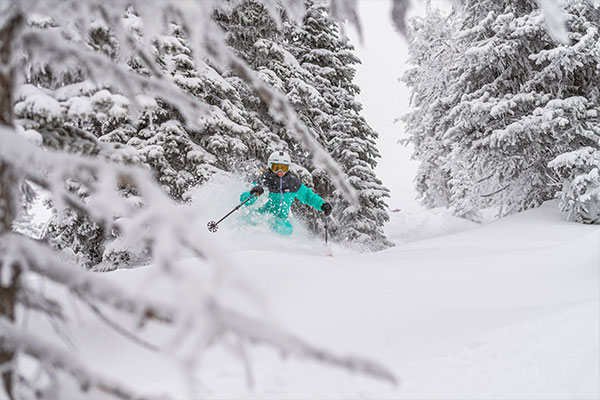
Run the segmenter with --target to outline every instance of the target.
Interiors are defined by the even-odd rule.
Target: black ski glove
[[[324,212],[325,216],[329,216],[331,213],[333,208],[331,204],[326,202],[324,202],[321,207],[321,210]]]
[[[254,186],[250,191],[250,195],[252,196],[257,195],[255,196],[259,196],[264,193],[264,189],[260,186]]]

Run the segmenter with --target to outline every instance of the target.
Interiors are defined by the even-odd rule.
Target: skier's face
[[[280,177],[282,177],[287,173],[289,169],[289,165],[285,164],[283,164],[275,163],[271,165],[271,170],[275,173]]]

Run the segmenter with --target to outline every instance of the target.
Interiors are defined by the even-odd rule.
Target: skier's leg
[[[293,227],[290,222],[286,219],[286,220],[281,219],[277,219],[273,222],[272,226],[272,230],[277,233],[284,236],[288,236],[292,235],[293,231]]]
[[[248,226],[256,226],[258,225],[260,221],[260,217],[262,217],[255,211],[253,210],[243,214],[241,218],[245,225]]]

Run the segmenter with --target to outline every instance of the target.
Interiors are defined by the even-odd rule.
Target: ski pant
[[[289,220],[285,219],[275,218],[270,224],[271,229],[275,232],[283,236],[291,236],[293,232],[293,227],[289,221]]]
[[[293,226],[287,218],[279,218],[274,216],[270,214],[264,214],[257,212],[251,212],[245,216],[246,224],[254,226],[261,224],[266,224],[274,232],[280,235],[285,236],[291,236],[293,233]]]

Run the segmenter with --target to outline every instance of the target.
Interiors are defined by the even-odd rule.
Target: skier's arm
[[[251,196],[250,192],[245,192],[240,195],[240,202],[244,202],[246,200]],[[254,197],[247,202],[243,205],[249,205],[253,204],[256,200],[256,196],[252,196]]]
[[[303,203],[309,205],[318,210],[321,210],[321,207],[324,201],[320,196],[315,193],[309,188],[303,184],[302,184],[300,188],[297,193],[296,198]]]
[[[254,186],[249,192],[245,192],[240,195],[240,202],[245,202],[249,197],[253,197],[245,203],[245,205],[249,205],[253,204],[256,200],[257,197],[264,193],[264,189],[260,186]]]
[[[240,196],[240,202],[243,202],[252,196],[253,198],[246,203],[245,204],[245,205],[249,205],[253,204],[256,200],[256,198],[264,192],[264,189],[260,186],[264,179],[264,173],[252,182],[252,184],[255,185],[250,191],[242,193]]]

